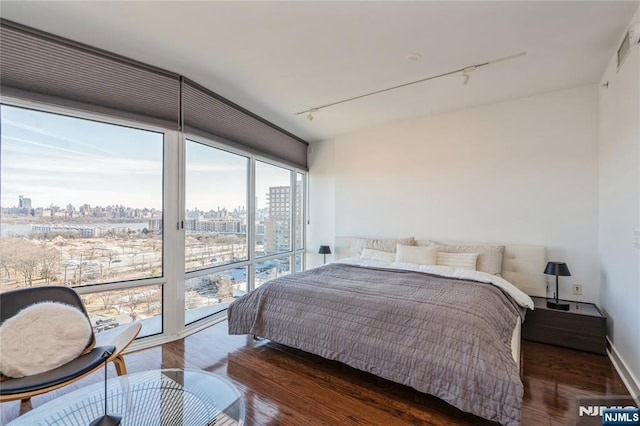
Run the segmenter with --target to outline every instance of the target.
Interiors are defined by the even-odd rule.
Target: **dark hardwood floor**
[[[235,384],[244,396],[247,425],[450,425],[468,425],[491,424],[477,417],[460,411],[436,398],[353,369],[347,366],[267,341],[254,341],[250,336],[229,336],[226,331],[226,321],[181,340],[126,355],[125,359],[130,373],[145,370],[163,368],[187,368],[202,369],[225,376]],[[523,356],[525,396],[522,417],[522,425],[576,425],[576,396],[629,395],[608,357],[525,341],[522,346]],[[32,399],[31,406],[36,407],[64,393],[101,380],[102,376],[101,371],[85,378],[73,385]],[[28,404],[10,402],[0,404],[1,413],[0,422],[5,424],[29,408]],[[109,366],[109,375],[115,375],[114,367]]]

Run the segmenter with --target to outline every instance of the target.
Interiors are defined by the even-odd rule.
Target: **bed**
[[[336,238],[336,263],[271,280],[233,303],[228,308],[229,334],[252,334],[346,364],[436,396],[460,409],[506,425],[519,425],[523,388],[519,373],[520,353],[520,323],[531,300],[527,295],[545,296],[546,282],[543,273],[546,257],[545,247],[504,245],[498,275],[443,266],[423,265],[360,257],[363,238]],[[473,250],[478,244],[455,243],[457,248]],[[416,245],[434,245],[428,240],[413,240]]]

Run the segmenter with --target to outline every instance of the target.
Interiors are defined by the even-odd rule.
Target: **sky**
[[[0,110],[1,118],[0,159],[0,190],[2,207],[17,207],[19,194],[32,200],[32,207],[66,206],[71,203],[77,208],[84,203],[93,206],[121,205],[134,208],[154,208],[162,211],[162,191],[163,133],[153,132],[3,105]],[[231,209],[247,206],[247,158],[193,142],[188,142],[186,149],[186,208],[205,210],[223,208]],[[266,194],[270,186],[289,185],[289,172],[285,169],[257,162],[256,196],[259,208],[266,207]]]

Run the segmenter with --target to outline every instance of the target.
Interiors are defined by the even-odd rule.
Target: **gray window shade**
[[[174,129],[178,129],[180,118],[180,83],[179,76],[63,39],[46,34],[3,20],[0,29],[0,82],[3,94],[40,100],[56,105],[78,107],[88,110],[137,120]]]
[[[183,115],[185,131],[200,134],[209,134],[220,137],[239,143],[250,151],[259,153],[307,170],[307,143],[253,114],[195,83],[186,79],[183,83]]]
[[[184,125],[184,131],[225,138],[224,142],[303,169],[307,169],[307,143],[293,135],[194,82],[185,79],[176,74],[85,45],[64,39],[5,20],[0,20],[0,87],[3,94],[122,117],[178,130]]]

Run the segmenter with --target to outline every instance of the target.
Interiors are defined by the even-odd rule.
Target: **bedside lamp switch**
[[[582,293],[582,286],[579,284],[573,284],[572,289],[572,294],[575,295],[581,295]]]

